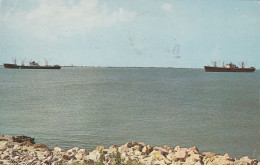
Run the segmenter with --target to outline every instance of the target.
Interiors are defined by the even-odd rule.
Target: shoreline
[[[198,148],[195,146],[188,148],[182,148],[179,146],[171,147],[166,145],[161,147],[147,145],[143,142],[127,142],[121,146],[113,145],[107,148],[103,146],[97,146],[94,150],[90,151],[76,147],[68,150],[65,150],[59,147],[50,148],[42,143],[35,143],[34,138],[23,136],[0,135],[0,164],[21,164],[40,165],[44,164],[48,165],[73,164],[75,165],[80,164],[121,164],[150,164],[193,165],[213,164],[232,165],[260,165],[260,163],[255,159],[251,159],[246,156],[239,159],[237,158],[231,158],[228,154],[222,155],[210,152],[199,152]]]

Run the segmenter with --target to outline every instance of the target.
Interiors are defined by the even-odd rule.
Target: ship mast
[[[45,65],[48,66],[48,61],[45,57],[44,59],[45,61]]]
[[[245,68],[246,62],[243,61],[238,64],[240,65],[242,69]]]
[[[16,58],[12,57],[13,62],[16,66],[16,60],[17,62]]]
[[[216,67],[216,61],[212,61],[213,66]]]
[[[24,66],[24,65],[26,58],[21,61],[21,65]]]

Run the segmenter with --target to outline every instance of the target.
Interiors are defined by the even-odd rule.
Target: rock
[[[19,160],[21,158],[18,156],[13,157],[14,160]]]
[[[30,165],[34,162],[35,162],[34,158],[33,160],[29,160],[28,163],[28,165]]]
[[[144,142],[139,142],[139,145],[143,146],[142,147],[146,146],[146,143]]]
[[[147,147],[151,153],[153,151],[153,147],[149,145],[147,145]]]
[[[152,157],[147,157],[139,161],[142,163],[147,164],[154,164],[153,161]]]
[[[104,149],[103,151],[107,153],[108,154],[116,154],[117,150],[117,148],[109,147],[109,149]]]
[[[58,165],[62,164],[62,161],[58,162],[60,161],[54,161],[50,164],[53,165]]]
[[[228,153],[226,153],[223,157],[228,160],[234,162],[235,160],[235,159],[230,157]]]
[[[173,148],[167,145],[164,145],[162,148],[166,149],[168,151],[172,149]]]
[[[153,151],[148,155],[151,157],[156,160],[157,160],[170,161],[168,160],[164,157],[164,156],[162,151]]]
[[[4,160],[9,160],[10,158],[9,154],[3,154],[2,156],[1,154],[1,159]]]
[[[114,155],[112,154],[107,154],[105,155],[104,156],[104,160],[107,162],[112,161],[113,158],[114,160]]]
[[[60,160],[59,159],[59,158],[55,156],[48,156],[52,158],[51,160],[52,162]]]
[[[139,145],[135,145],[135,146],[131,148],[135,151],[137,151],[141,152],[143,147],[144,146]]]
[[[128,148],[130,148],[134,146],[134,144],[132,142],[128,142],[123,145],[124,146]]]
[[[68,164],[74,164],[72,163],[79,164],[78,162],[72,159],[68,161]]]
[[[166,164],[170,164],[171,162],[171,161],[165,158],[164,161]]]
[[[118,147],[118,145],[113,144],[113,145],[109,147],[109,149],[114,148],[112,149],[117,149]]]
[[[154,163],[154,165],[168,165],[163,161],[165,160],[155,160]]]
[[[137,160],[137,157],[134,155],[129,155],[130,160],[135,161],[133,160]]]
[[[88,155],[90,153],[85,149],[80,149],[79,148],[78,153],[81,153],[85,155]]]
[[[213,155],[215,156],[205,157],[203,158],[203,162],[207,164],[218,164],[229,165],[233,165],[234,163],[234,161],[228,159],[230,158],[226,156],[228,155],[224,156],[218,155]]]
[[[135,150],[134,153],[135,156],[139,156],[143,155],[143,153],[137,150]]]
[[[65,150],[59,147],[54,147],[53,152],[65,152]]]
[[[39,160],[43,160],[47,158],[46,157],[43,152],[39,152],[38,151],[37,156]]]
[[[255,159],[251,159],[247,156],[243,157],[238,161],[243,164],[256,165],[258,164],[258,161]]]
[[[12,141],[12,137],[14,136],[6,135],[0,135],[0,141]]]
[[[227,152],[224,156],[224,157],[229,158],[230,158],[229,154]]]
[[[100,157],[100,155],[99,151],[93,150],[95,151],[90,152],[88,156],[87,155],[87,159],[93,160],[95,162],[99,161]]]
[[[121,156],[121,158],[124,162],[125,160],[125,159],[129,158],[129,157],[126,153],[122,153]]]
[[[169,151],[162,147],[154,147],[153,150],[156,151],[160,151],[164,154],[162,155],[166,155],[170,152]]]
[[[0,151],[3,151],[7,149],[8,145],[8,141],[0,141]]]
[[[0,162],[5,165],[12,164],[10,160],[1,160]]]
[[[142,150],[143,153],[147,155],[149,155],[151,151],[147,146],[144,146]]]
[[[23,148],[19,145],[15,145],[14,144],[13,149],[19,151],[17,150],[21,150]]]
[[[52,156],[45,158],[45,160],[43,162],[47,164],[50,164],[52,160]]]
[[[179,145],[175,147],[174,150],[176,152],[181,150],[180,146]]]
[[[204,157],[202,160],[203,163],[206,164],[217,164],[215,163],[219,164],[227,161],[225,160],[227,159],[222,159],[217,155],[209,157]]]
[[[68,155],[64,154],[63,156],[62,154],[62,159],[65,160],[70,160],[72,158]]]
[[[79,153],[76,154],[75,157],[77,160],[83,160],[85,155],[84,154],[79,152]]]
[[[177,146],[174,149],[166,145],[162,147],[152,147],[142,142],[128,142],[121,146],[113,145],[107,149],[103,146],[98,146],[90,153],[85,149],[80,149],[76,147],[66,151],[59,147],[56,147],[51,150],[45,144],[39,143],[34,144],[34,139],[29,137],[23,136],[15,137],[7,135],[0,135],[0,164],[10,164],[33,165],[49,164],[53,165],[64,164],[93,164],[102,160],[104,164],[115,163],[120,153],[121,163],[124,164],[136,164],[141,163],[145,164],[190,165],[198,165],[207,164],[216,165],[220,164],[227,165],[260,165],[257,160],[251,159],[246,156],[239,159],[233,159],[228,154],[222,155],[215,153],[207,152],[199,153],[199,151],[196,147],[184,148]]]
[[[105,147],[103,146],[99,146],[94,149],[95,150],[96,150],[100,152],[101,151],[105,149]]]
[[[124,145],[123,145],[119,147],[118,148],[118,152],[123,153],[127,153],[131,150],[132,151],[134,150],[131,148],[129,148]]]
[[[190,155],[190,157],[197,161],[201,161],[202,157],[201,155],[197,154],[192,154],[194,155]]]
[[[201,155],[207,158],[219,155],[218,153],[206,152],[202,152],[202,154]]]
[[[171,152],[166,156],[168,160],[169,159],[171,161],[176,161],[174,162],[178,161],[178,159],[173,152]]]
[[[195,165],[202,165],[204,164],[200,161],[199,161],[194,164]]]
[[[181,150],[177,150],[175,153],[176,158],[182,162],[185,162],[185,160],[188,156],[187,149],[179,149]]]
[[[181,162],[177,161],[178,162],[172,162],[171,165],[183,165],[185,163]]]
[[[189,154],[192,150],[193,152],[192,153],[199,154],[199,151],[197,147],[196,146],[192,146],[194,147],[191,147],[188,149],[189,151],[188,150]]]
[[[76,154],[78,152],[79,148],[78,147],[74,147],[74,148],[68,150],[67,153]]]
[[[124,153],[122,154],[121,155],[121,162],[125,164],[127,164],[128,161],[130,161],[130,157],[128,156]]]
[[[24,145],[30,145],[28,146],[35,144],[34,138],[29,137],[25,136],[13,136],[12,139],[13,142],[22,143]]]
[[[185,164],[190,165],[192,165],[196,163],[198,161],[192,157],[187,157],[185,161]]]
[[[138,142],[134,141],[132,143],[133,146],[140,144]]]
[[[34,149],[43,151],[48,150],[52,150],[45,145],[46,144],[41,143],[37,143],[33,145],[33,147]]]
[[[162,151],[153,151],[148,155],[151,156],[155,156],[160,155],[164,156]]]

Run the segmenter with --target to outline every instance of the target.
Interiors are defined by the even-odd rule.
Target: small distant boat
[[[223,61],[223,65],[222,67],[218,67],[216,66],[216,62],[214,62],[214,66],[213,67],[209,66],[204,66],[205,71],[208,72],[254,72],[256,69],[254,67],[246,68],[245,69],[244,64],[242,61],[241,67],[242,68],[240,68],[233,64],[231,63],[225,65],[227,66],[224,66],[224,62]]]
[[[57,65],[51,66],[46,64],[45,66],[41,66],[37,63],[35,61],[29,62],[29,65],[28,66],[24,65],[24,62],[22,62],[22,65],[18,65],[16,64],[16,60],[14,60],[14,64],[9,64],[5,63],[4,66],[5,68],[12,69],[61,69],[61,66]]]

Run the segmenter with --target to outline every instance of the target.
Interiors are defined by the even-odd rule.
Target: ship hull
[[[21,66],[14,64],[4,64],[4,67],[10,69],[59,69],[62,67],[57,65],[53,66]]]
[[[204,66],[205,71],[208,72],[254,72],[255,70],[256,69],[252,67],[250,68],[226,68],[216,67]]]

